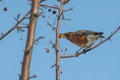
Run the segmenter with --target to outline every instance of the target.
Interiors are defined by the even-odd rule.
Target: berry
[[[7,7],[4,7],[3,10],[6,11],[7,11]]]
[[[52,13],[55,14],[56,14],[56,11],[54,9]]]
[[[48,12],[51,12],[51,9],[48,9]]]

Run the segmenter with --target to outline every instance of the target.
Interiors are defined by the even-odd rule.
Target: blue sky
[[[120,58],[120,48],[119,42],[120,40],[120,31],[112,37],[111,41],[108,41],[102,45],[91,51],[76,58],[65,59],[61,59],[61,63],[60,68],[62,72],[61,76],[61,80],[120,80],[120,75],[119,77],[120,71],[120,62],[119,64]],[[73,7],[73,10],[65,13],[65,17],[71,19],[71,21],[62,21],[61,26],[60,32],[65,32],[81,30],[83,29],[88,30],[99,31],[104,32],[104,36],[106,37],[110,35],[110,33],[114,31],[119,25],[120,27],[120,9],[119,11],[120,5],[119,6],[120,0],[71,0],[69,4],[65,6],[65,9],[69,9],[69,8]],[[56,15],[51,14],[53,13],[48,12],[48,9],[45,9],[44,12],[45,18],[41,17],[37,23],[36,38],[40,36],[44,36],[45,38],[40,40],[38,44],[34,46],[33,54],[31,64],[30,74],[32,75],[36,74],[37,76],[38,77],[33,80],[55,80],[55,68],[50,68],[51,66],[55,64],[55,54],[54,49],[50,46],[52,46],[49,42],[50,40],[54,42],[55,42],[55,32],[51,30],[50,26],[46,25],[48,20],[51,24],[54,24],[56,17]],[[13,80],[17,80],[19,79],[18,75],[21,71],[21,66],[20,62],[21,60],[22,62],[25,45],[26,39],[27,34],[26,36],[27,29],[26,32],[22,33],[22,39],[24,40],[20,40],[21,34],[21,33],[17,34],[17,30],[14,30],[14,31],[1,41],[0,42],[0,74],[0,80],[6,80],[10,79]],[[0,32],[4,33],[10,29],[16,22],[14,19],[17,15],[19,13],[21,14],[21,18],[30,8],[30,6],[27,1],[23,0],[11,0],[11,2],[4,0],[5,4],[0,2]],[[60,39],[60,49],[64,49],[63,50],[67,47],[68,48],[67,53],[67,54],[74,53],[77,49],[78,51],[79,47],[64,39]],[[53,5],[57,5],[56,0],[47,0],[46,4]],[[5,12],[1,9],[5,6],[8,7],[8,11],[6,12]],[[50,49],[50,53],[46,53],[45,48],[49,48]]]

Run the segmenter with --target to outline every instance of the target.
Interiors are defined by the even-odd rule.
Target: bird
[[[98,32],[90,30],[79,30],[75,32],[59,33],[61,34],[59,34],[59,38],[64,38],[68,40],[73,43],[82,48],[90,48],[93,44],[95,42],[99,39],[104,38],[103,33],[104,32]]]

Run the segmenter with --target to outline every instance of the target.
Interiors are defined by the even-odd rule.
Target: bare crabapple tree
[[[100,45],[111,39],[112,36],[119,30],[120,30],[120,27],[119,27],[112,32],[109,36],[97,44],[96,45],[84,50],[80,51],[81,52],[76,51],[75,53],[67,54],[61,54],[60,50],[59,39],[61,23],[62,20],[67,20],[67,21],[71,19],[67,19],[64,15],[64,13],[68,12],[73,10],[73,8],[65,9],[64,7],[65,5],[69,5],[70,1],[71,0],[57,0],[58,4],[57,6],[56,2],[54,6],[52,6],[48,4],[43,3],[48,1],[44,0],[28,0],[30,4],[31,8],[31,10],[29,10],[20,20],[20,15],[19,13],[15,19],[17,22],[13,27],[6,32],[1,32],[1,35],[0,40],[2,40],[10,34],[13,30],[17,29],[18,33],[20,30],[20,32],[24,32],[24,29],[26,29],[28,30],[27,35],[26,48],[25,46],[23,61],[20,63],[22,64],[21,73],[19,75],[19,79],[22,80],[31,80],[29,79],[34,78],[38,75],[34,75],[30,76],[30,69],[31,59],[34,47],[33,49],[33,47],[35,43],[35,42],[39,42],[40,39],[44,38],[44,36],[41,36],[37,38],[35,38],[36,28],[37,26],[35,25],[40,24],[36,22],[38,22],[38,18],[43,17],[45,17],[43,11],[46,9],[54,15],[55,14],[57,14],[56,18],[58,18],[55,21],[55,25],[51,24],[50,22],[46,22],[49,27],[50,25],[51,29],[55,32],[54,36],[55,34],[55,42],[51,41],[50,42],[53,47],[55,51],[55,60],[56,60],[54,65],[51,67],[55,67],[55,72],[56,80],[60,80],[60,76],[62,72],[61,73],[60,66],[60,60],[63,58],[71,58],[80,56],[80,55],[88,52],[89,51],[94,49]],[[28,21],[28,23],[24,24],[27,26],[25,27],[21,27],[20,24],[25,20],[27,19]],[[46,52],[49,53],[50,51],[50,49],[48,48],[46,48]],[[4,7],[3,10],[6,11],[7,11],[7,7]],[[45,32],[48,33],[50,32]]]

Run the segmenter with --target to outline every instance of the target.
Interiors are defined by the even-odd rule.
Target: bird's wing
[[[94,31],[88,30],[79,30],[74,33],[77,35],[85,35],[93,33],[96,33]]]

